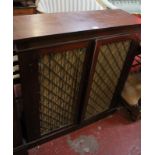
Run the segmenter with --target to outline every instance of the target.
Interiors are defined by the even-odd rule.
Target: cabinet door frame
[[[26,130],[26,140],[29,142],[51,134],[55,134],[59,133],[59,135],[61,131],[70,130],[71,128],[75,128],[80,122],[81,114],[82,113],[81,108],[84,97],[84,93],[87,86],[88,76],[89,73],[92,60],[92,56],[94,52],[95,43],[94,40],[89,40],[85,41],[81,41],[73,43],[67,43],[59,45],[49,47],[45,48],[41,48],[36,50],[23,51],[17,52],[19,58],[20,72],[21,79],[22,93],[24,112],[24,118]],[[41,136],[40,131],[39,114],[39,110],[35,110],[39,108],[39,100],[40,96],[39,93],[39,89],[38,68],[38,64],[39,56],[46,54],[52,53],[53,50],[56,54],[58,52],[76,49],[77,48],[86,48],[84,62],[82,69],[82,72],[80,84],[80,88],[78,94],[78,100],[75,104],[75,108],[74,123],[58,129],[52,131],[45,135]]]
[[[131,65],[135,55],[139,49],[139,43],[137,39],[135,38],[135,34],[125,33],[127,34],[120,34],[106,37],[102,37],[98,39],[94,40],[96,41],[95,51],[94,52],[91,69],[90,70],[90,74],[88,80],[89,81],[88,84],[84,101],[84,104],[81,117],[81,124],[88,124],[92,122],[96,121],[106,116],[115,111],[119,101],[119,96],[122,90],[128,75],[130,70]],[[99,55],[99,49],[101,45],[105,45],[109,43],[117,42],[121,41],[125,41],[127,40],[131,40],[130,46],[126,57],[117,83],[112,99],[110,104],[109,109],[94,116],[90,118],[86,119],[85,120],[86,109],[88,105],[88,102],[91,89],[92,82],[93,80],[93,76],[95,72],[95,68],[97,63],[98,53]]]

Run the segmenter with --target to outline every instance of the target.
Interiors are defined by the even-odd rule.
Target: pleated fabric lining
[[[40,125],[40,129],[41,135],[45,134],[55,129],[60,128],[73,123],[73,118],[75,109],[75,105],[77,101],[77,99],[80,83],[82,72],[83,65],[85,54],[86,49],[84,48],[80,48],[82,49],[76,49],[71,51],[67,51],[56,53],[53,52],[49,54],[43,55],[40,57],[39,64],[39,70],[40,92]]]
[[[82,70],[85,56],[86,48],[75,49],[75,50],[59,52],[54,52],[40,56],[39,61],[39,71],[40,93],[40,106],[39,110],[40,112],[40,128],[41,136],[53,130],[63,127],[67,125],[73,124],[73,121],[75,113],[75,105],[77,102],[78,93],[82,74]],[[99,48],[99,53],[94,75],[93,76],[93,81],[91,85],[91,89],[87,107],[85,115],[85,120],[107,110],[109,107],[121,72],[129,49],[130,44],[130,40],[126,41],[111,43],[103,45]]]
[[[96,67],[95,68],[95,72],[93,78],[93,82],[92,82],[90,94],[87,108],[86,110],[85,119],[87,119],[95,115],[105,111],[109,108],[118,80],[119,79],[122,68],[129,49],[130,41],[125,41],[121,42],[113,43],[101,46],[99,50],[99,53]]]

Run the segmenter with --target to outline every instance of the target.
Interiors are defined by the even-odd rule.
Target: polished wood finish
[[[31,15],[36,13],[36,11],[35,0],[13,0],[13,14],[14,16],[21,15]]]
[[[39,105],[38,86],[39,86],[37,82],[33,82],[36,81],[38,81],[37,70],[37,57],[35,54],[35,50],[34,52],[21,54],[18,55],[19,57],[20,70],[21,76],[22,92],[23,103],[24,109],[24,114],[23,112],[24,119],[26,126],[30,126],[26,129],[27,140],[33,140],[35,136],[35,138],[39,137],[40,134],[39,129],[39,113],[38,109]],[[29,111],[28,113],[26,112]],[[32,123],[29,122],[34,122]],[[22,62],[22,66],[21,64]]]
[[[22,16],[14,17],[14,51],[19,55],[19,60],[21,79],[24,109],[24,116],[27,138],[26,136],[27,144],[23,147],[19,147],[15,149],[18,151],[26,148],[31,147],[44,142],[78,128],[104,117],[111,112],[115,111],[117,106],[118,96],[122,90],[125,81],[129,72],[130,66],[134,57],[134,51],[136,52],[139,47],[138,44],[139,44],[137,36],[139,36],[141,24],[138,18],[121,10],[107,10],[103,11],[95,11],[72,13],[39,14],[35,15]],[[77,103],[74,103],[76,112],[74,116],[74,123],[61,129],[53,131],[44,136],[40,137],[39,126],[39,113],[38,109],[39,103],[39,98],[38,61],[38,57],[44,54],[48,54],[54,51],[55,53],[67,50],[72,50],[76,48],[86,48],[86,55],[84,61],[84,65],[82,69],[82,78],[80,82],[80,89],[78,93],[78,99]],[[132,40],[132,42],[125,61],[112,101],[109,109],[87,120],[83,121],[86,107],[88,103],[88,98],[90,91],[90,86],[92,83],[92,78],[97,59],[97,50],[102,44],[106,44],[118,41],[123,41],[128,39]]]
[[[14,99],[13,104],[13,147],[15,148],[21,146],[19,147],[24,147],[23,141],[23,137],[22,132],[20,120],[17,112],[17,108],[15,99],[14,90],[13,93],[13,101]],[[18,151],[14,150],[13,153],[13,155],[28,155],[27,149],[24,148]]]
[[[13,146],[16,147],[22,145],[22,136],[20,123],[17,113],[17,109],[15,101],[15,97],[14,96],[14,100],[13,103],[14,101],[13,106]]]
[[[94,33],[99,30],[107,30],[111,28],[120,28],[128,26],[140,26],[140,22],[136,17],[125,12],[121,10],[107,10],[105,11],[91,11],[87,12],[69,13],[63,13],[43,14],[39,14],[35,15],[27,16],[14,17],[14,38],[13,36],[14,41],[28,39],[32,40],[36,37],[42,37],[44,38],[48,36],[52,36],[55,37],[59,35],[68,34],[72,34],[72,35],[76,33],[85,34],[86,32],[90,32],[90,31]],[[82,35],[81,38],[83,37]]]
[[[21,8],[13,8],[13,14],[14,16],[21,15],[32,15],[36,13],[36,7],[25,7]]]

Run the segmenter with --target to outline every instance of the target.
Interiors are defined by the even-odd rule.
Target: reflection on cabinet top
[[[121,10],[105,10],[101,11],[90,11],[86,12],[66,13],[61,13],[43,14],[31,15],[14,17],[14,40],[29,39],[27,38],[42,37],[56,35],[64,34],[65,33],[71,33],[89,31],[93,31],[106,29],[110,28],[127,26],[140,25],[140,22],[138,18],[125,12]]]

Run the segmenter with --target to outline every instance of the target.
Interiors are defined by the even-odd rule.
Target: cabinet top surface
[[[62,13],[40,14],[32,15],[18,16],[14,16],[13,22],[14,24],[14,34],[13,39],[14,41],[19,40],[48,36],[72,33],[86,31],[91,31],[110,28],[125,26],[138,25],[140,25],[140,21],[139,18],[129,14],[121,10],[102,10],[98,11],[77,12],[71,13]]]

